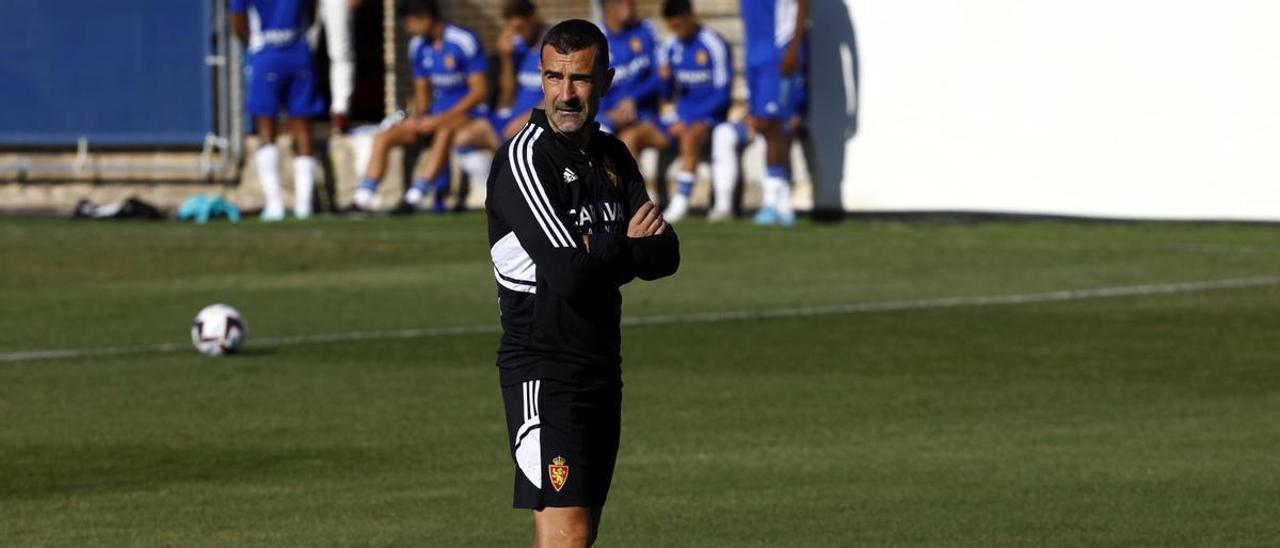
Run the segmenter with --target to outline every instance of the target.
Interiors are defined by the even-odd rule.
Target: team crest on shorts
[[[548,470],[550,482],[557,492],[561,490],[567,481],[569,471],[569,467],[563,457],[558,456],[553,459],[552,464],[548,466]]]

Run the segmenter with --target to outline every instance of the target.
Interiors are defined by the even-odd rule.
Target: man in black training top
[[[568,20],[550,29],[540,45],[543,108],[533,110],[528,123],[496,156],[488,183],[487,210],[492,261],[497,282],[503,334],[497,356],[512,454],[515,464],[514,507],[533,509],[536,547],[588,547],[594,542],[610,485],[619,442],[621,411],[620,286],[636,278],[652,280],[674,274],[679,264],[678,240],[647,195],[635,161],[620,140],[600,131],[595,121],[600,99],[612,83],[607,41],[597,26],[584,20]]]

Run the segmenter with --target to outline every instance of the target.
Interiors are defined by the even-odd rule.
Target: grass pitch
[[[600,546],[1271,546],[1280,540],[1280,285],[1003,306],[969,306],[753,320],[630,326],[624,330],[625,392],[623,443]],[[497,336],[491,333],[273,346],[253,343],[271,337],[495,324],[497,315],[483,219],[468,215],[439,218],[349,220],[206,226],[0,218],[0,355],[32,350],[185,343],[190,320],[202,305],[227,301],[245,313],[251,337],[244,355],[212,360],[190,350],[0,363],[0,544],[20,546],[526,546],[531,536],[529,515],[509,508],[512,477],[493,358]],[[684,263],[676,278],[624,288],[628,317],[1008,294],[1264,276],[1280,273],[1280,235],[1275,227],[1153,224],[909,224],[863,221],[782,231],[692,221],[680,226]]]

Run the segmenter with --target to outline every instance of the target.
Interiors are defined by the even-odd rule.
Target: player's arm
[[[429,78],[422,77],[414,78],[414,95],[413,100],[414,114],[418,116],[425,116],[430,111],[432,96],[432,91]]]
[[[674,98],[675,86],[673,71],[671,65],[671,55],[673,48],[674,37],[666,42],[659,48],[658,59],[657,74],[661,83],[660,91],[662,99],[666,101],[670,101]]]
[[[531,163],[527,148],[521,150],[519,137],[495,160],[502,163],[496,173],[489,204],[514,231],[518,240],[535,264],[538,272],[552,291],[566,298],[576,298],[618,286],[618,265],[625,260],[625,238],[607,233],[592,233],[584,238],[572,221],[555,188],[544,186],[541,181],[558,182],[559,176],[547,161],[535,153]]]
[[[659,58],[656,38],[651,29],[648,29],[647,43],[651,69],[644,78],[633,80],[629,96],[634,102],[641,103],[660,94],[662,86],[662,81],[658,74]]]
[[[246,12],[247,6],[244,0],[231,0],[229,8],[229,21],[233,31],[242,44],[248,45],[250,37],[250,31]]]
[[[497,104],[499,108],[508,108],[512,106],[516,93],[518,66],[516,60],[517,47],[515,43],[515,36],[511,28],[505,28],[498,40],[497,50],[499,50],[500,66],[498,82],[498,99]]]
[[[797,63],[800,49],[805,42],[807,36],[809,13],[809,0],[797,0],[797,12],[793,35],[783,55],[780,65],[780,71],[783,76],[791,76],[797,68]]]
[[[651,281],[674,274],[680,265],[679,241],[673,227],[662,219],[659,211],[649,199],[644,181],[634,160],[625,150],[618,157],[627,160],[618,164],[619,174],[623,178],[627,199],[626,209],[630,220],[626,248],[630,271],[642,280]],[[656,219],[656,223],[648,218],[649,211]]]
[[[466,96],[451,107],[438,115],[439,123],[442,124],[466,118],[472,109],[483,102],[488,94],[488,82],[484,72],[472,72],[467,76],[468,92]]]
[[[468,93],[461,100],[438,116],[438,125],[449,123],[466,118],[472,109],[479,105],[487,99],[489,91],[487,76],[488,63],[483,50],[477,47],[471,56],[465,60],[465,65],[467,76]]]

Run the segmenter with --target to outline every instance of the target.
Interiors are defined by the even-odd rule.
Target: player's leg
[[[765,141],[765,173],[762,184],[767,203],[772,207],[767,211],[773,212],[773,221],[764,222],[758,217],[757,224],[781,224],[788,225],[794,222],[794,214],[791,209],[789,155],[789,140],[781,119],[763,118],[758,121],[758,129]]]
[[[766,149],[765,176],[762,181],[763,193],[762,206],[755,219],[756,224],[763,225],[781,224],[788,225],[794,223],[794,215],[791,209],[790,195],[789,147],[785,125],[794,109],[790,78],[781,78],[778,61],[768,61],[748,67],[748,81],[750,88],[752,113],[756,121],[756,130],[764,138]]]
[[[712,132],[711,142],[712,176],[714,195],[714,202],[709,218],[712,222],[732,218],[733,193],[739,174],[740,156],[739,152],[746,141],[746,130],[744,122],[722,122]]]
[[[448,193],[450,178],[450,171],[448,163],[450,151],[460,128],[471,121],[469,119],[442,126],[435,132],[421,171],[413,180],[410,188],[404,196],[401,206],[397,208],[396,213],[408,213],[416,210],[423,197],[430,192],[434,192],[433,209],[434,213],[442,213],[446,210],[445,203]]]
[[[665,220],[670,223],[676,223],[683,219],[687,213],[689,200],[696,180],[696,170],[698,162],[710,136],[711,126],[706,120],[690,123],[681,134],[678,141],[679,149],[679,164],[676,177],[677,181],[677,193],[672,199],[670,204],[663,213]]]
[[[358,209],[367,209],[371,204],[381,179],[385,173],[386,166],[390,150],[394,147],[411,145],[418,141],[421,135],[405,123],[398,123],[376,134],[373,138],[368,165],[354,195],[353,204]]]
[[[580,507],[548,507],[533,511],[535,534],[535,547],[540,548],[585,548],[591,546],[596,536],[596,531],[593,525],[593,508]]]
[[[473,119],[459,130],[454,139],[455,150],[458,157],[459,166],[470,182],[469,201],[475,197],[475,203],[483,203],[492,162],[492,152],[497,150],[501,143],[498,131],[506,123],[506,118],[496,114],[492,116],[484,116]]]
[[[257,135],[259,139],[259,146],[254,155],[255,166],[264,197],[264,205],[261,215],[262,221],[276,221],[283,218],[284,210],[280,184],[280,152],[275,142],[278,134],[276,118],[280,112],[283,92],[280,75],[275,58],[260,52],[251,56],[245,70],[246,78],[246,109],[253,117]]]
[[[525,111],[524,113],[511,117],[506,123],[501,134],[503,143],[509,142],[526,124],[532,111]]]
[[[294,213],[296,218],[301,219],[309,218],[312,212],[312,207],[314,196],[314,175],[318,165],[314,155],[314,150],[310,120],[305,117],[296,117],[290,116],[287,121],[290,132],[293,138],[296,153],[293,162],[295,193]]]
[[[354,54],[352,44],[352,35],[349,0],[321,0],[319,8],[325,31],[328,55],[330,60],[330,88],[332,100],[331,111],[336,132],[346,132],[348,110],[354,84]]]
[[[297,218],[304,219],[311,215],[314,192],[314,176],[317,166],[314,154],[310,117],[325,113],[324,99],[318,92],[310,65],[311,61],[310,52],[304,48],[298,51],[295,61],[297,65],[284,82],[288,98],[289,130],[293,138],[295,153],[293,164],[295,191],[294,213]]]
[[[264,206],[260,218],[264,221],[275,221],[283,219],[284,210],[280,179],[280,152],[275,142],[278,134],[277,123],[274,116],[255,116],[254,121],[259,142],[259,146],[254,155],[255,165],[259,181],[261,185],[264,197]]]
[[[638,157],[643,150],[649,148],[664,149],[671,145],[664,132],[651,121],[645,120],[629,125],[615,134],[627,147],[634,157]]]
[[[549,380],[534,380],[502,387],[511,450],[516,467],[513,507],[533,509],[536,546],[589,546],[597,536],[616,461],[621,421],[621,387],[572,385]]]

